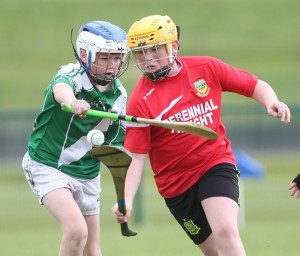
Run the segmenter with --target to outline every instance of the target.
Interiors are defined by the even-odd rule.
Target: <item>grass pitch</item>
[[[267,168],[267,176],[261,180],[248,180],[243,182],[245,197],[242,202],[245,206],[245,224],[240,227],[241,236],[247,251],[248,255],[263,256],[280,256],[284,255],[295,256],[299,255],[297,239],[299,232],[299,223],[300,201],[295,198],[290,197],[288,187],[291,181],[298,172],[300,164],[299,152],[284,154],[263,152],[259,154],[250,153]],[[110,173],[104,168],[102,175],[101,214],[101,242],[103,255],[116,255],[120,254],[124,256],[139,255],[147,256],[158,255],[166,256],[201,255],[198,250],[175,221],[164,204],[163,199],[159,196],[154,183],[151,170],[146,170],[140,193],[141,198],[136,200],[136,209],[140,206],[141,212],[135,211],[130,221],[130,227],[138,232],[138,237],[121,237],[120,228],[112,216],[111,207],[116,200],[115,191]],[[32,256],[37,255],[50,256],[57,255],[61,236],[60,228],[44,207],[39,205],[36,198],[29,188],[19,165],[9,164],[1,167],[0,194],[1,209],[0,214],[0,249],[1,255],[19,256]]]

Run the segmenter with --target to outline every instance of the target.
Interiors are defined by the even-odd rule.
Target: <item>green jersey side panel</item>
[[[119,80],[115,80],[113,89],[107,91],[101,92],[92,86],[85,72],[81,68],[78,63],[75,64],[69,64],[60,68],[45,91],[45,97],[42,109],[35,121],[34,128],[29,140],[29,154],[35,160],[56,168],[67,174],[80,178],[91,179],[98,175],[100,166],[100,162],[92,156],[91,152],[92,146],[88,144],[86,137],[88,132],[93,129],[99,129],[105,134],[105,145],[123,146],[125,129],[125,122],[116,120],[105,119],[88,116],[84,119],[61,110],[61,106],[55,100],[53,94],[53,85],[60,82],[67,83],[73,88],[76,98],[85,100],[91,105],[91,109],[116,113],[124,115],[126,110],[127,93],[124,87]]]

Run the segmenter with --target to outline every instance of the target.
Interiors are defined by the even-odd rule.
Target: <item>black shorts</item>
[[[200,244],[206,240],[212,232],[201,204],[202,201],[207,198],[220,196],[225,197],[229,197],[239,204],[239,172],[235,166],[230,164],[219,164],[212,168],[201,177],[194,185],[181,195],[173,198],[165,198],[165,201],[170,211],[187,234],[193,241],[196,245]]]

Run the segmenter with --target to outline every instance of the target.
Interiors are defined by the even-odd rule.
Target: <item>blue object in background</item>
[[[234,153],[237,162],[237,166],[240,172],[240,176],[242,180],[249,179],[262,179],[265,175],[266,172],[263,166],[257,161],[242,150],[235,150]]]
[[[240,172],[241,181],[253,179],[257,180],[262,179],[265,175],[266,172],[263,166],[256,160],[250,156],[245,152],[244,151],[239,149],[240,150],[234,150],[234,154],[236,158],[237,164],[237,166]],[[239,226],[241,227],[245,226],[246,222],[245,196],[244,193],[245,188],[245,184],[240,184],[240,209],[238,218]]]

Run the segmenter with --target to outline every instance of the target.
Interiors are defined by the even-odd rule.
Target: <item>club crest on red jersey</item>
[[[201,79],[193,83],[196,89],[197,93],[198,96],[203,97],[207,96],[209,92],[210,89],[207,84],[205,80],[203,79]]]

